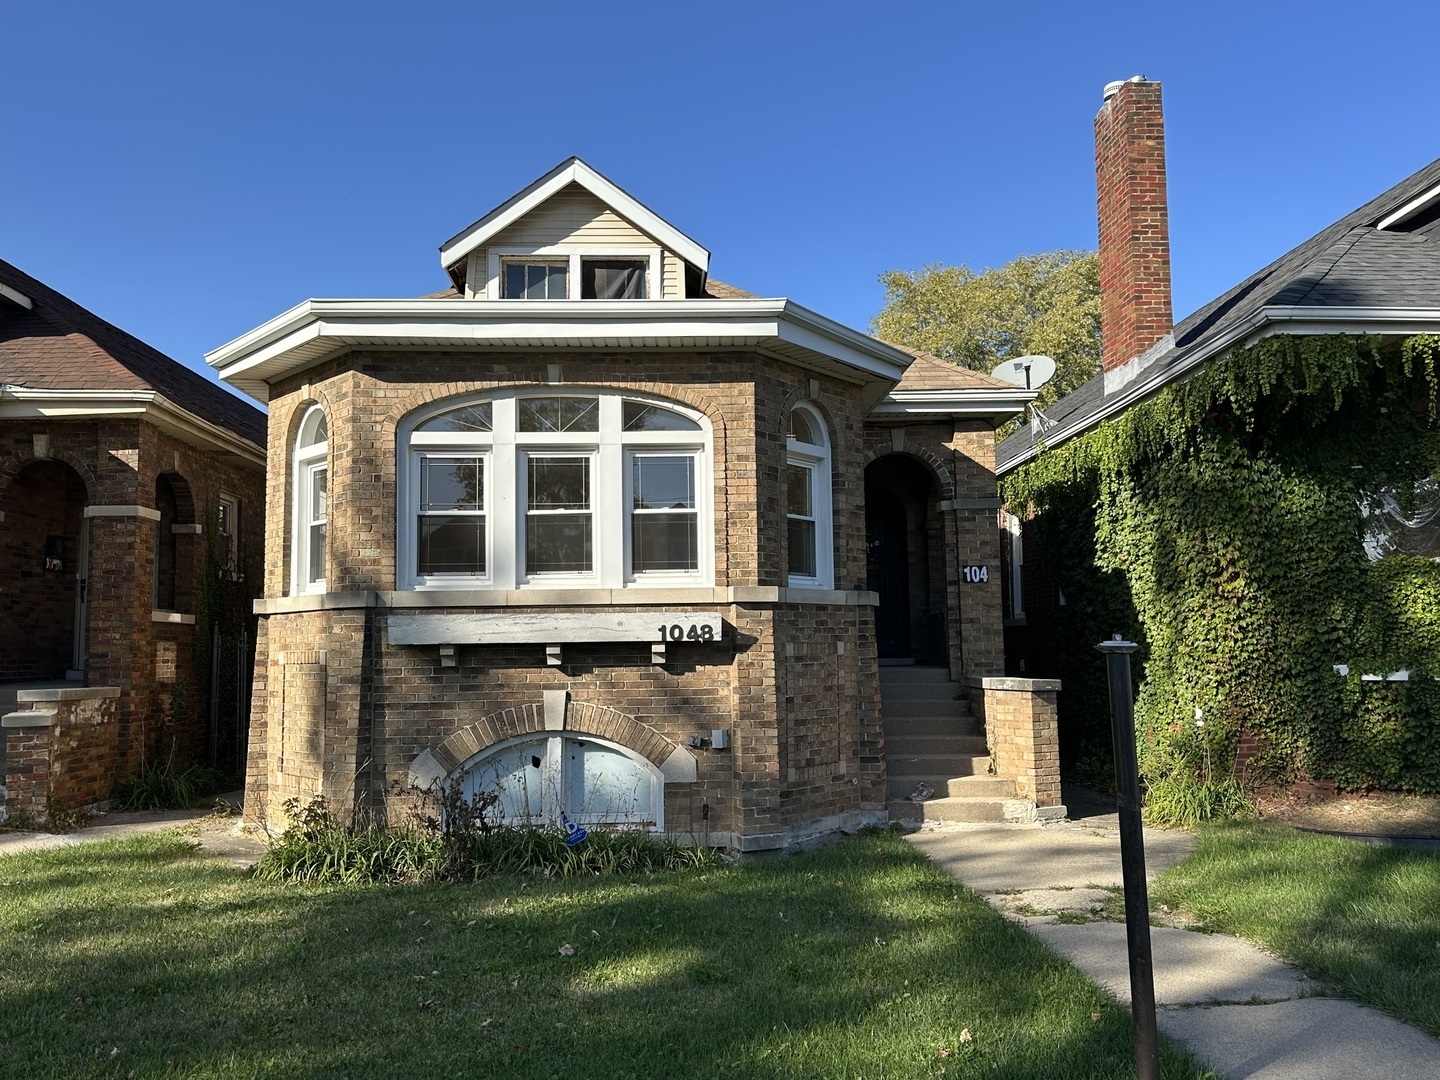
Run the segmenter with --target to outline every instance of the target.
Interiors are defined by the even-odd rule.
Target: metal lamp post
[[[1136,1073],[1138,1080],[1159,1080],[1160,1072],[1146,877],[1134,719],[1130,657],[1140,647],[1116,634],[1113,640],[1100,643],[1096,648],[1106,656],[1111,712],[1127,934]]]

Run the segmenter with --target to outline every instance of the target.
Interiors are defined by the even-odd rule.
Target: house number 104
[[[963,577],[965,582],[970,583],[981,583],[988,582],[989,578],[989,571],[988,566],[982,565],[968,565],[963,567]]]

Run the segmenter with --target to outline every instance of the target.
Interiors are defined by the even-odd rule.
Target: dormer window
[[[647,299],[646,260],[597,259],[581,258],[581,299]]]
[[[533,261],[521,259],[506,259],[504,263],[504,276],[503,289],[505,299],[562,300],[568,297],[568,262],[563,260],[557,261]]]

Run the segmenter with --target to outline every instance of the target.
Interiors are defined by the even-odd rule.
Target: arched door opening
[[[930,471],[913,458],[897,454],[882,457],[869,464],[865,472],[868,588],[880,594],[876,617],[877,650],[880,660],[922,664],[945,664],[947,655],[943,523],[937,508],[939,489]]]
[[[4,529],[0,547],[0,671],[0,681],[60,680],[83,672],[85,652],[85,576],[88,556],[84,512],[87,501],[86,485],[74,469],[58,460],[35,461],[22,468],[0,492]]]

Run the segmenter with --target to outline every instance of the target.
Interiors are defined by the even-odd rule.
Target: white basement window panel
[[[398,588],[615,588],[714,584],[712,436],[703,415],[672,402],[611,392],[578,390],[563,393],[515,390],[461,402],[441,403],[403,423],[398,433],[401,486],[398,508]]]

